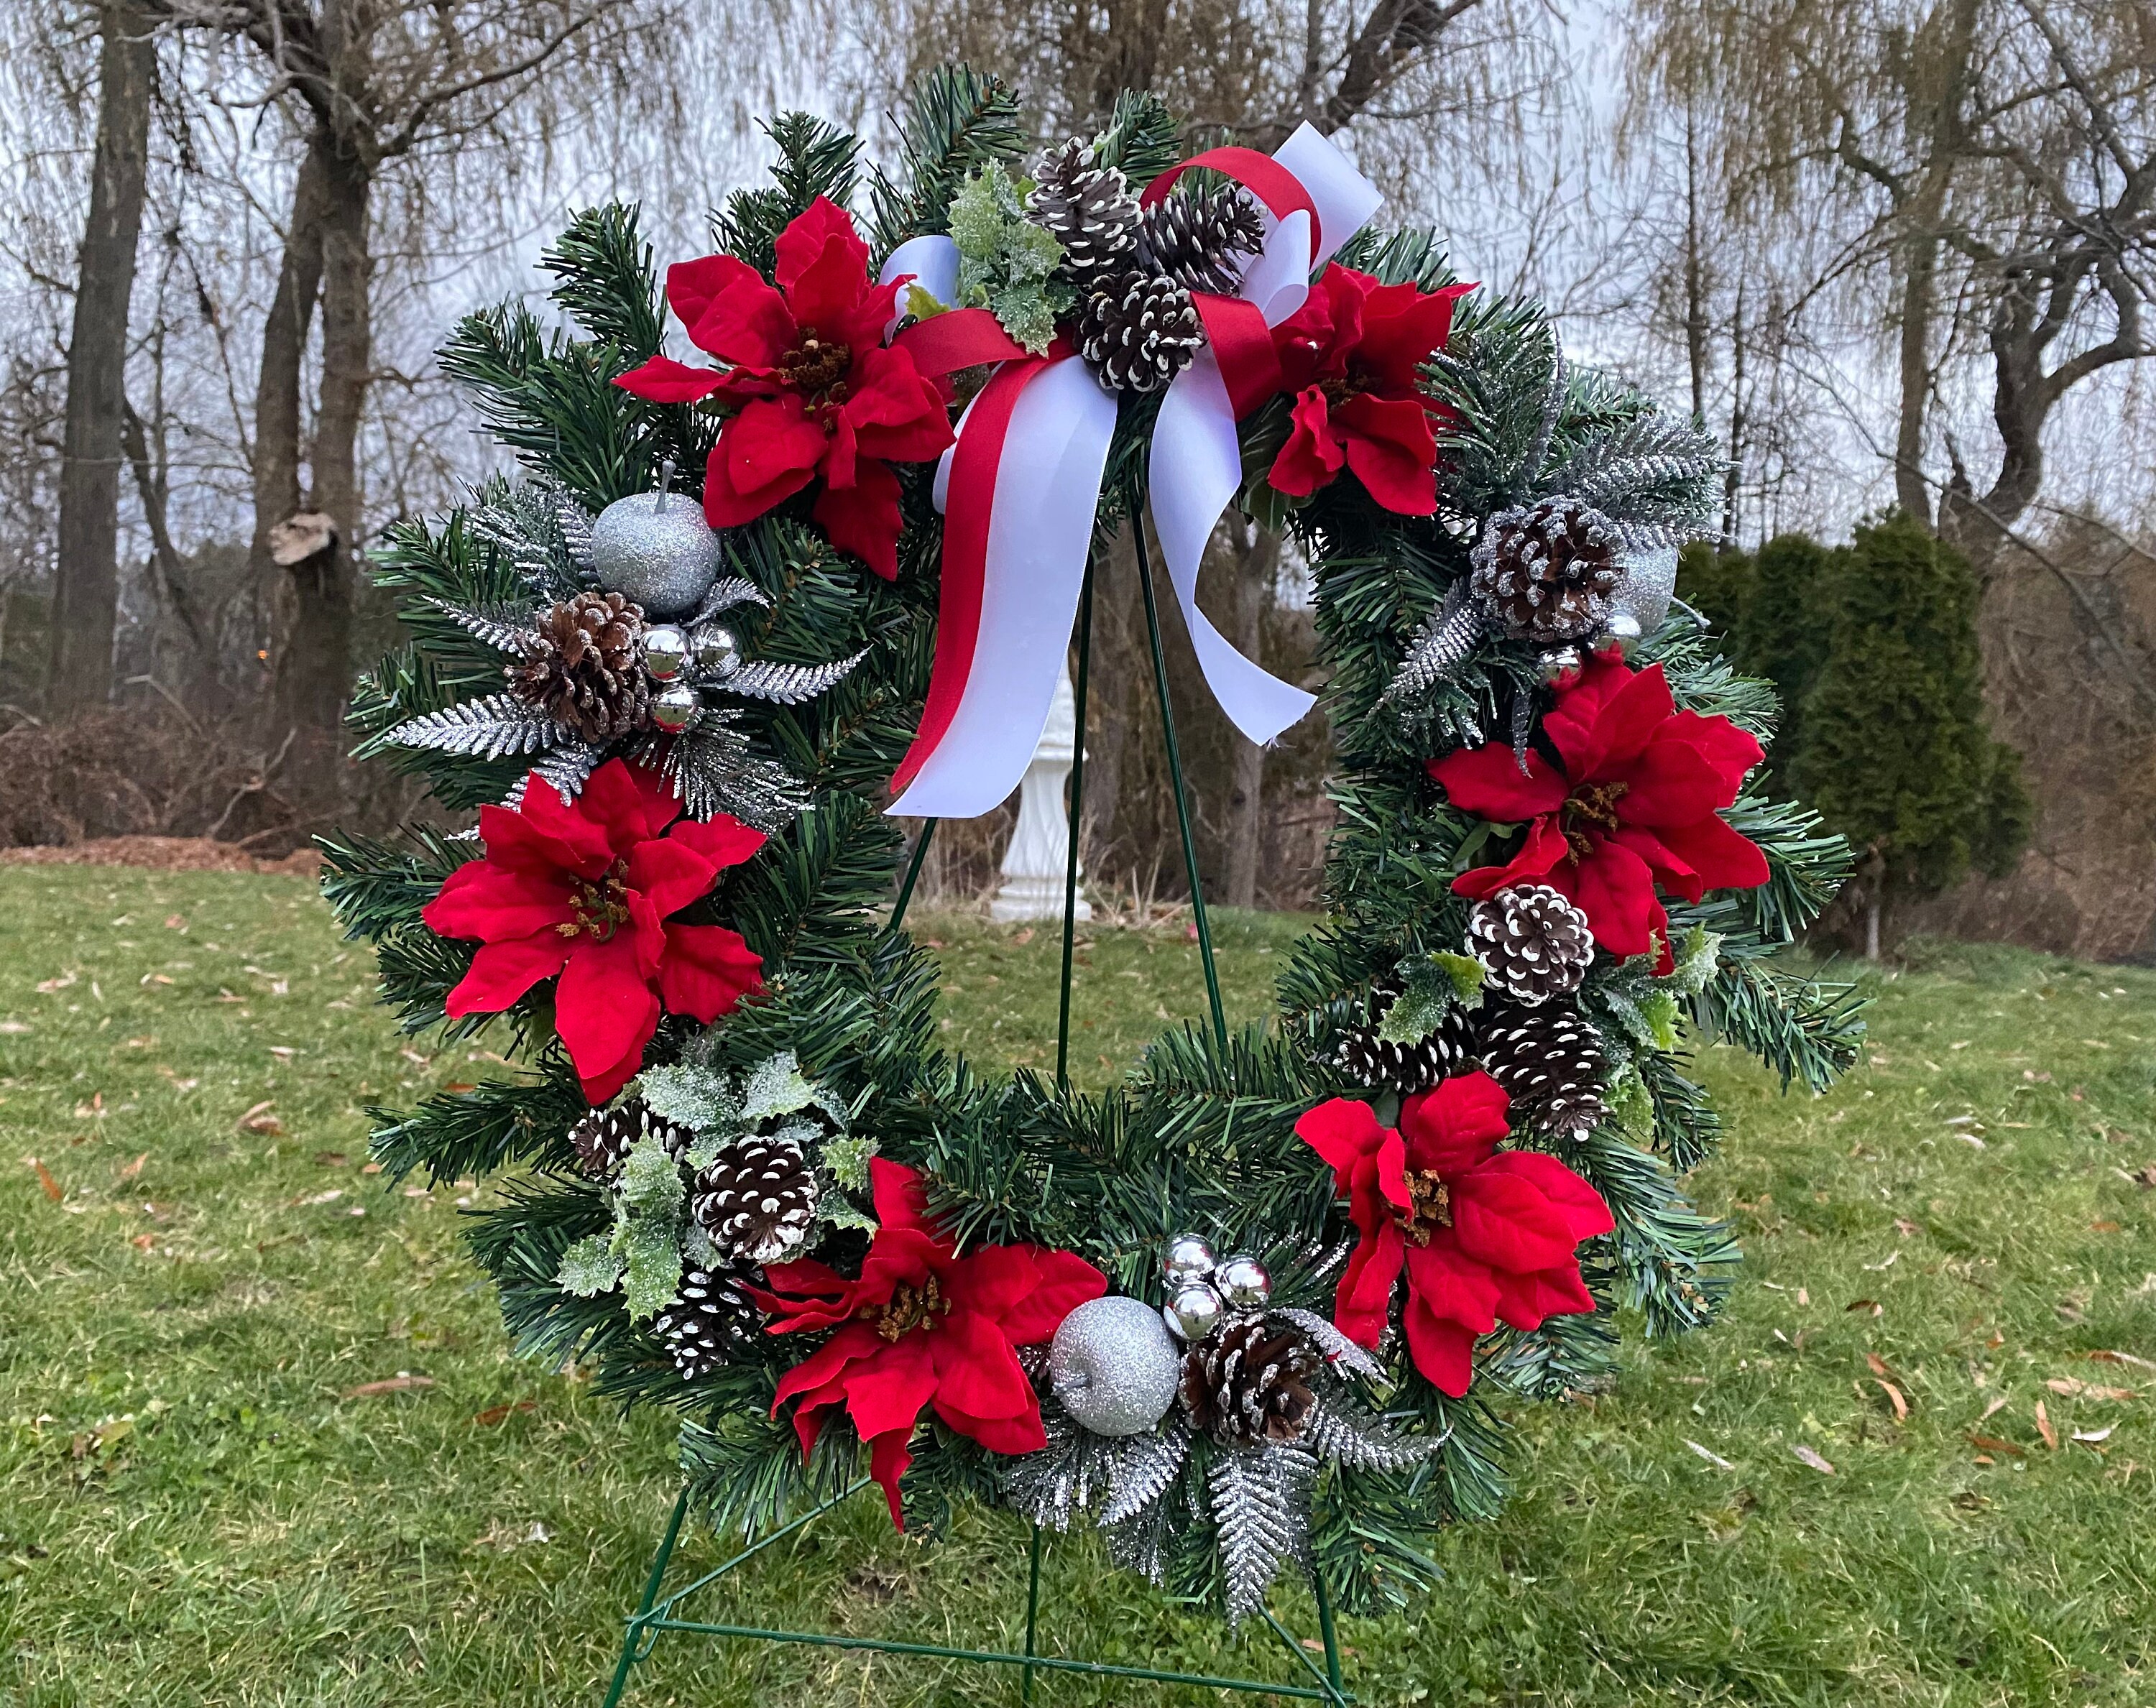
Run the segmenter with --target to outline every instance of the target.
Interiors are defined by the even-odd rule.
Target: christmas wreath
[[[1350,1610],[1399,1600],[1429,1582],[1426,1533],[1500,1504],[1503,1400],[1557,1395],[1608,1379],[1621,1314],[1659,1336],[1707,1321],[1729,1283],[1734,1244],[1681,1193],[1720,1128],[1686,1060],[1694,1040],[1728,1040],[1815,1088],[1850,1064],[1859,1030],[1852,1000],[1776,962],[1841,880],[1842,846],[1750,783],[1775,711],[1768,690],[1721,664],[1671,595],[1676,548],[1717,513],[1722,467],[1710,442],[1619,381],[1565,362],[1545,315],[1457,283],[1429,233],[1372,229],[1376,194],[1323,138],[1183,158],[1176,121],[1153,97],[1127,95],[1102,132],[1030,154],[994,81],[947,68],[916,87],[894,171],[865,165],[855,138],[799,114],[774,121],[775,182],[734,194],[713,218],[716,254],[655,274],[632,208],[581,213],[544,259],[568,332],[514,304],[465,321],[442,357],[524,467],[443,520],[396,526],[375,559],[411,639],[362,680],[352,713],[367,753],[419,777],[476,830],[329,839],[326,890],[409,1028],[501,1027],[521,1071],[382,1115],[374,1151],[392,1175],[506,1172],[469,1237],[524,1351],[583,1361],[621,1401],[678,1408],[684,1471],[715,1522],[761,1531],[870,1471],[901,1525],[932,1532],[955,1500],[1000,1502],[1046,1526],[1097,1525],[1117,1561],[1245,1617],[1283,1570],[1317,1571]],[[1209,685],[1238,725],[1263,740],[1309,705],[1233,652],[1194,606],[1196,554],[1227,504],[1290,534],[1311,565],[1339,772],[1325,921],[1296,951],[1266,1028],[1167,1031],[1121,1085],[1095,1096],[1027,1073],[990,1081],[937,1045],[934,964],[886,914],[908,815],[985,811],[1009,790],[1042,723],[1090,556],[1149,505]],[[666,355],[669,315],[709,367]]]

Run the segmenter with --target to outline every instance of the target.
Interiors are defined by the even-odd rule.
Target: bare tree
[[[100,8],[99,109],[86,221],[80,249],[68,356],[67,409],[59,492],[59,547],[51,628],[48,699],[53,710],[64,712],[101,705],[110,694],[117,597],[118,514],[129,320],[145,194],[156,48],[151,23],[132,0],[109,0]]]

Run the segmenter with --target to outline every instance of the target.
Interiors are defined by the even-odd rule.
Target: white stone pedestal
[[[1064,787],[1073,765],[1076,736],[1075,700],[1066,667],[1059,675],[1048,721],[1020,785],[1019,816],[1001,869],[1004,880],[990,904],[991,917],[999,922],[1063,916],[1070,833]],[[1082,881],[1075,901],[1075,917],[1081,921],[1091,919],[1091,910],[1083,894]]]

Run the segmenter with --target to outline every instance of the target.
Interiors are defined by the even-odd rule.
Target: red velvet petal
[[[442,936],[493,941],[519,938],[548,931],[571,917],[569,881],[553,872],[508,868],[489,860],[474,860],[451,874],[434,898],[423,907],[421,916],[429,928]]]
[[[856,433],[860,455],[891,461],[916,462],[932,459],[954,442],[944,403],[932,382],[921,374],[908,353],[900,350],[880,348],[868,351],[856,364],[855,387],[840,411]]]
[[[1466,1395],[1473,1379],[1472,1354],[1476,1335],[1454,1321],[1439,1317],[1419,1300],[1411,1297],[1404,1313],[1403,1322],[1412,1361],[1423,1377],[1444,1393],[1457,1399]]]
[[[1507,864],[1471,869],[1452,882],[1453,892],[1480,900],[1519,883],[1545,882],[1571,895],[1572,875],[1571,849],[1550,815],[1531,820],[1522,849]]]
[[[734,365],[734,376],[770,377],[783,356],[798,341],[798,330],[783,295],[746,264],[710,300],[696,319],[684,321],[692,343]]]
[[[1509,1172],[1524,1179],[1540,1191],[1565,1223],[1568,1235],[1575,1243],[1614,1231],[1614,1219],[1605,1201],[1590,1184],[1558,1159],[1545,1153],[1527,1151],[1504,1151],[1491,1159],[1486,1168]]]
[[[899,485],[896,474],[881,461],[862,460],[856,464],[854,484],[845,489],[829,488],[818,499],[813,514],[834,547],[860,557],[874,572],[887,581],[896,578],[896,546],[901,529]]]
[[[1552,709],[1543,716],[1542,729],[1557,748],[1568,778],[1584,781],[1595,773],[1604,759],[1608,742],[1599,725],[1606,702],[1631,680],[1633,673],[1614,650],[1591,655],[1578,671],[1566,677],[1557,688]]]
[[[1592,1314],[1596,1305],[1575,1266],[1540,1271],[1524,1275],[1500,1275],[1496,1310],[1500,1318],[1512,1326],[1527,1332],[1539,1327],[1546,1318],[1557,1315]]]
[[[721,512],[748,520],[804,487],[813,477],[825,449],[826,435],[820,427],[806,418],[798,397],[754,400],[723,428],[707,473],[706,512],[711,517],[716,510],[707,482],[715,474],[723,481]],[[738,526],[737,522],[714,522],[718,526]]]
[[[665,292],[669,305],[685,329],[693,332],[714,300],[731,290],[745,285],[771,289],[752,266],[732,254],[715,254],[671,264],[667,270]]]
[[[1572,1259],[1575,1245],[1565,1218],[1532,1182],[1502,1169],[1477,1168],[1450,1184],[1454,1230],[1461,1252],[1498,1271],[1518,1274],[1557,1266]]]
[[[1593,853],[1576,866],[1567,893],[1586,913],[1598,946],[1620,959],[1646,952],[1651,931],[1666,925],[1666,916],[1654,893],[1653,876],[1640,855],[1614,839],[1589,833]]]
[[[1357,365],[1390,397],[1408,397],[1419,391],[1419,366],[1447,343],[1455,300],[1475,287],[1460,284],[1425,294],[1409,283],[1376,285],[1368,291],[1363,305],[1363,334],[1356,352]]]
[[[760,987],[761,957],[749,949],[740,934],[725,926],[676,924],[665,926],[665,953],[659,969],[660,991],[668,1011],[687,1015],[707,1023],[733,1010],[744,994]]]
[[[791,300],[801,289],[803,277],[824,259],[834,242],[849,260],[853,293],[844,299],[848,302],[867,288],[866,274],[869,249],[859,235],[850,215],[827,197],[819,196],[785,228],[776,240],[774,276]]]
[[[569,953],[567,940],[549,931],[526,937],[487,943],[478,951],[470,971],[444,999],[445,1012],[453,1016],[506,1011],[542,980],[560,974]]]
[[[655,355],[641,365],[616,377],[613,384],[635,396],[659,403],[682,403],[696,402],[721,389],[726,377],[720,370],[690,367],[664,355]]]
[[[715,868],[722,869],[742,864],[757,852],[767,839],[766,833],[747,825],[726,814],[716,814],[708,821],[685,820],[675,824],[669,834],[671,840],[683,843],[709,861]]]
[[[1308,496],[1331,482],[1346,464],[1346,454],[1329,422],[1327,405],[1323,392],[1313,386],[1301,392],[1291,408],[1290,436],[1271,465],[1268,478],[1274,489],[1290,496]]]
[[[660,1011],[660,1002],[637,970],[634,933],[621,931],[606,942],[579,938],[572,949],[556,997],[556,1028],[580,1075],[587,1080],[610,1069],[626,1056],[639,1055],[655,1029]]]
[[[1008,1456],[1040,1451],[1047,1445],[1037,1404],[1026,1413],[1008,1418],[976,1418],[950,1405],[939,1397],[933,1408],[947,1426],[977,1442],[992,1454]]]
[[[1567,798],[1568,782],[1537,750],[1529,748],[1524,773],[1512,747],[1499,741],[1473,749],[1458,750],[1426,764],[1428,773],[1445,789],[1452,804],[1491,821],[1517,822],[1557,812]]]
[[[1671,734],[1666,723],[1624,770],[1627,789],[1614,805],[1621,823],[1661,828],[1686,824],[1711,815],[1731,797],[1720,771],[1699,747]]]
[[[1386,1326],[1393,1288],[1401,1271],[1406,1248],[1397,1219],[1387,1214],[1364,1230],[1337,1288],[1333,1319],[1336,1327],[1359,1344],[1373,1347],[1378,1344]]]
[[[1401,1113],[1401,1131],[1405,1141],[1406,1165],[1416,1171],[1435,1170],[1448,1181],[1486,1161],[1509,1133],[1509,1098],[1501,1085],[1488,1073],[1478,1071],[1446,1078],[1433,1089],[1407,1099]]]
[[[1665,828],[1661,833],[1661,841],[1696,872],[1706,889],[1756,887],[1767,882],[1770,875],[1767,861],[1760,848],[1713,813],[1686,825]]]
[[[1021,1245],[991,1245],[975,1248],[960,1258],[950,1268],[944,1286],[953,1304],[996,1321],[1020,1303],[1040,1281],[1040,1271],[1034,1259],[1034,1248]]]
[[[1486,1265],[1466,1254],[1460,1248],[1455,1230],[1439,1229],[1425,1246],[1408,1248],[1406,1266],[1410,1298],[1420,1301],[1434,1316],[1454,1321],[1476,1335],[1491,1331],[1496,1322],[1496,1280]]]
[[[1050,1340],[1072,1310],[1107,1292],[1106,1279],[1099,1269],[1073,1253],[1034,1247],[1031,1254],[1040,1279],[1034,1291],[1004,1311],[1002,1329],[1014,1346],[1028,1346]]]
[[[1423,515],[1434,515],[1436,506],[1435,467],[1437,450],[1427,414],[1419,400],[1389,399],[1367,393],[1352,398],[1331,413],[1332,424],[1344,439],[1346,464],[1378,505],[1394,514]]]
[[[911,1465],[910,1444],[911,1428],[895,1430],[870,1442],[870,1475],[885,1491],[894,1526],[902,1532],[905,1529],[900,1482]]]
[[[613,1100],[643,1066],[643,1045],[641,1042],[630,1045],[614,1062],[578,1068],[580,1088],[588,1104],[596,1108]]]
[[[1677,712],[1663,729],[1665,736],[1685,741],[1697,748],[1716,769],[1722,780],[1724,794],[1714,804],[1718,809],[1732,804],[1746,775],[1763,761],[1764,752],[1758,741],[1727,718],[1720,716],[1705,716],[1687,710]]]
[[[844,1374],[849,1414],[864,1440],[900,1428],[910,1433],[911,1426],[936,1390],[937,1377],[931,1342],[941,1336],[941,1327],[932,1331],[917,1331],[901,1336],[896,1342],[880,1342],[875,1351],[849,1363]]]
[[[629,853],[625,875],[627,885],[643,895],[660,917],[672,914],[711,891],[718,878],[713,864],[679,838],[650,839],[639,844]]]
[[[1657,733],[1665,727],[1672,716],[1674,703],[1661,666],[1658,664],[1630,675],[1606,699],[1596,720],[1596,736],[1603,748],[1600,757],[1589,774],[1598,778],[1625,775]]]
[[[605,839],[609,864],[630,854],[649,837],[644,792],[630,767],[618,758],[600,766],[591,776],[571,811],[592,824]]]
[[[839,1329],[828,1342],[786,1372],[779,1379],[772,1410],[773,1414],[791,1398],[808,1393],[836,1380],[852,1361],[870,1357],[886,1346],[871,1326],[865,1324],[849,1324]]]
[[[884,1228],[929,1229],[925,1182],[916,1170],[880,1157],[873,1157],[869,1163],[874,1208],[878,1222]]]
[[[581,802],[569,803],[546,780],[529,778],[521,806],[513,812],[498,808],[499,818],[482,809],[482,834],[494,837],[488,844],[489,859],[504,864],[528,859],[568,869],[586,878],[598,878],[615,857],[605,827],[588,813]]]
[[[1359,1162],[1376,1157],[1389,1130],[1381,1126],[1369,1104],[1337,1097],[1312,1109],[1299,1118],[1293,1131],[1335,1170],[1337,1189],[1343,1195],[1350,1191]]]
[[[970,1416],[983,1418],[1022,1418],[1038,1412],[1038,1401],[1009,1341],[993,1321],[978,1312],[955,1309],[930,1332],[918,1337],[928,1345],[934,1363],[936,1401]]]

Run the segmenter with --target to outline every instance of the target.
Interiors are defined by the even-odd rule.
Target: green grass
[[[414,1196],[364,1173],[365,1104],[490,1071],[484,1050],[402,1041],[369,1003],[370,966],[299,880],[18,868],[0,875],[0,1691],[22,1705],[595,1703],[673,1490],[666,1419],[621,1417],[573,1380],[509,1358],[489,1293],[457,1245],[459,1187]],[[2156,975],[1992,951],[1950,951],[1879,986],[1873,1064],[1829,1097],[1789,1099],[1724,1051],[1706,1063],[1732,1126],[1728,1157],[1701,1177],[1705,1202],[1738,1218],[1752,1260],[1726,1321],[1703,1336],[1631,1352],[1609,1393],[1520,1413],[1520,1497],[1502,1521],[1445,1537],[1445,1584],[1408,1618],[1345,1626],[1353,1683],[1373,1703],[2144,1705],[2154,1700],[2156,1373],[2156,1198],[2128,1177],[2156,1162]],[[1017,1638],[1026,1562],[1018,1526],[977,1512],[935,1548],[897,1538],[867,1501],[706,1603],[714,1616],[995,1644]],[[689,1705],[1015,1703],[1015,1679],[923,1664],[672,1639],[641,1674],[632,1701]],[[1200,1670],[1279,1668],[1280,1659],[1109,1572],[1085,1541],[1049,1550],[1047,1642]],[[1056,938],[923,916],[950,967],[948,1040],[995,1063],[1051,1063]],[[1163,1023],[1204,1011],[1194,951],[1179,929],[1096,935],[1082,957],[1074,1067],[1097,1083]],[[1259,1013],[1294,922],[1230,917],[1219,931],[1231,1018]],[[1069,1680],[1043,1684],[1044,1705],[1193,1703],[1218,1697]],[[1282,1617],[1311,1629],[1307,1603],[1283,1594]],[[721,1557],[696,1536],[684,1569]]]

